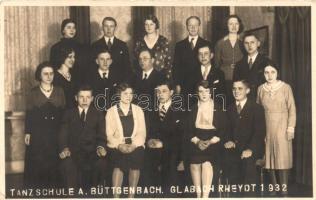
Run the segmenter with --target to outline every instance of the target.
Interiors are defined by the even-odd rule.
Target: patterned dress
[[[291,88],[289,85],[281,81],[279,81],[273,89],[270,89],[266,83],[262,84],[258,89],[258,95],[257,100],[259,104],[263,105],[265,111],[266,127],[266,137],[265,160],[265,168],[270,169],[288,169],[292,168],[292,140],[287,140],[287,131],[294,131],[296,123],[296,110],[295,103]]]
[[[154,67],[157,71],[162,71],[169,80],[171,77],[171,70],[172,66],[171,61],[171,54],[168,39],[161,35],[159,35],[158,39],[154,46],[151,48],[148,47],[144,39],[145,38],[140,38],[140,39],[136,41],[134,52],[135,58],[138,58],[141,49],[146,48],[151,49],[155,58]]]

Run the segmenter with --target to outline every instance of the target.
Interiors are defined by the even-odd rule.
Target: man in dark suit
[[[104,111],[110,107],[111,107],[111,103],[116,99],[111,99],[113,95],[115,92],[115,86],[124,81],[123,80],[118,71],[113,69],[111,54],[108,50],[101,50],[98,54],[96,59],[95,61],[99,68],[95,69],[94,68],[90,69],[90,72],[87,77],[87,83],[89,83],[93,90],[94,100],[94,106],[100,110]]]
[[[112,57],[113,63],[113,70],[114,70],[118,71],[121,75],[123,80],[125,80],[131,72],[131,67],[128,49],[127,44],[121,40],[115,37],[115,32],[117,25],[117,23],[115,19],[111,17],[105,17],[102,22],[103,31],[105,36],[95,42],[91,45],[91,53],[92,65],[95,66],[95,59],[97,58],[98,52],[103,51],[101,50],[106,50],[110,51]]]
[[[155,89],[160,82],[164,81],[164,75],[160,72],[156,70],[153,68],[153,64],[155,60],[153,56],[151,50],[145,48],[140,50],[139,57],[139,64],[141,68],[141,70],[137,72],[134,76],[131,81],[131,84],[135,91],[136,96],[136,101],[140,107],[142,107],[145,112],[145,116],[147,111],[152,111],[153,109],[154,104],[155,100]]]
[[[212,63],[212,59],[214,55],[213,52],[213,48],[208,45],[201,45],[198,49],[198,58],[200,65],[196,67],[193,74],[191,74],[191,84],[193,88],[191,89],[195,89],[197,84],[201,81],[204,80],[208,81],[210,86],[212,89],[211,93],[214,100],[216,102],[222,107],[225,103],[226,93],[225,80],[224,73],[220,69],[215,67]],[[195,97],[193,100],[196,99]]]
[[[264,67],[268,64],[269,60],[270,59],[266,57],[257,51],[260,46],[260,42],[257,36],[253,33],[249,33],[244,36],[244,40],[243,43],[248,55],[244,56],[242,60],[236,63],[233,74],[233,81],[238,80],[244,79],[248,81],[250,85],[250,92],[249,97],[254,98],[255,98],[257,94],[257,90],[258,86],[265,82],[264,74],[263,73]]]
[[[103,177],[105,170],[105,157],[106,153],[105,146],[106,148],[105,139],[105,124],[104,115],[93,107],[95,106],[90,105],[93,100],[92,91],[91,87],[87,86],[82,86],[79,90],[76,96],[76,100],[79,106],[66,111],[65,111],[62,122],[61,130],[59,136],[59,145],[60,153],[59,155],[62,160],[62,168],[63,176],[65,179],[65,186],[75,188],[82,187],[87,189],[96,184],[103,183],[104,180],[100,180],[100,176]]]
[[[185,100],[188,94],[194,94],[195,92],[194,86],[192,86],[190,81],[192,73],[200,64],[198,60],[198,51],[199,47],[206,45],[210,45],[210,42],[204,39],[199,36],[199,32],[201,21],[199,17],[195,16],[190,16],[186,21],[186,25],[189,35],[183,40],[176,43],[174,57],[173,78],[175,82],[176,86],[176,93],[184,95]]]
[[[233,83],[233,95],[235,99],[235,103],[228,107],[227,113],[229,122],[227,134],[224,140],[225,156],[224,172],[229,181],[230,184],[257,184],[256,189],[259,187],[258,180],[258,175],[256,167],[256,161],[264,156],[264,152],[265,124],[265,120],[264,111],[262,107],[246,96],[250,93],[249,83],[244,80],[238,80]],[[248,192],[242,191],[238,193],[231,193],[232,195],[241,196],[254,196],[256,195],[255,191],[251,190]]]
[[[165,193],[164,197],[170,197],[170,186],[175,186],[179,185],[179,181],[177,168],[182,161],[181,154],[183,135],[182,122],[183,124],[183,112],[179,109],[176,106],[172,100],[172,96],[174,92],[173,88],[170,82],[165,81],[157,86],[158,108],[151,113],[147,140],[146,157],[145,168],[147,181],[147,185],[159,185],[163,187]]]

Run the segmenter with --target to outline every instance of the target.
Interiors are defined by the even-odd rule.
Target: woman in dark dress
[[[71,19],[66,19],[62,21],[61,27],[61,31],[62,37],[59,42],[56,43],[51,47],[50,52],[50,61],[55,69],[57,70],[60,66],[60,62],[59,60],[61,56],[61,49],[70,48],[72,48],[75,52],[77,58],[75,63],[74,64],[73,76],[75,80],[75,82],[81,83],[83,82],[85,77],[84,76],[87,69],[84,68],[87,66],[87,47],[84,45],[79,43],[76,39],[76,23]]]
[[[121,83],[117,88],[117,93],[120,98],[120,102],[116,105],[112,106],[107,112],[106,119],[106,126],[107,146],[109,147],[109,151],[112,164],[114,168],[112,178],[112,187],[121,187],[122,185],[124,172],[128,172],[128,177],[129,187],[135,189],[137,186],[140,174],[140,169],[142,168],[144,160],[144,147],[146,136],[146,129],[144,115],[143,111],[139,106],[132,104],[133,90],[127,83]],[[114,197],[119,198],[119,192],[114,189]],[[134,197],[134,193],[129,193],[128,197],[130,198]]]
[[[148,15],[144,20],[144,28],[146,33],[145,34],[142,38],[140,38],[136,41],[135,46],[134,52],[135,58],[138,58],[139,56],[140,51],[145,48],[151,50],[155,60],[154,64],[154,68],[158,71],[162,71],[166,78],[169,79],[171,78],[171,66],[172,68],[171,59],[171,54],[170,49],[169,42],[167,38],[159,34],[159,22],[156,16],[150,15]]]
[[[35,74],[36,79],[40,82],[39,86],[33,88],[28,95],[26,108],[25,129],[26,133],[25,137],[26,149],[24,176],[24,183],[27,188],[41,188],[54,187],[58,186],[58,159],[59,161],[58,152],[57,134],[60,126],[61,115],[65,104],[64,92],[61,88],[57,87],[52,84],[54,75],[54,71],[52,66],[49,62],[44,62],[37,67]]]
[[[206,81],[202,81],[197,86],[197,91],[199,99],[198,104],[193,107],[191,112],[189,113],[186,131],[187,142],[189,143],[188,149],[190,168],[193,183],[196,189],[197,197],[200,198],[208,198],[213,176],[213,167],[217,166],[219,154],[220,145],[219,141],[224,134],[225,128],[225,114],[220,108],[211,98],[209,83]]]
[[[68,47],[64,47],[66,48],[60,49],[60,54],[58,60],[59,60],[58,65],[59,67],[55,73],[54,80],[53,84],[60,87],[64,90],[66,101],[66,108],[71,108],[75,106],[76,106],[75,97],[75,93],[78,86],[74,80],[73,76],[72,75],[72,70],[74,66],[75,60],[75,53],[74,49]]]

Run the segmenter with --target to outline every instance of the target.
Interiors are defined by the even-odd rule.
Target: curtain
[[[139,6],[137,7],[133,7],[132,13],[133,17],[133,34],[134,40],[140,37],[144,34],[144,21],[143,21],[145,17],[146,16],[150,14],[154,14],[154,7]]]
[[[295,97],[297,109],[297,120],[293,151],[294,151],[294,177],[296,182],[303,184],[312,185],[312,130],[311,121],[312,117],[311,110],[311,11],[310,7],[277,7],[275,17],[276,43],[273,56],[281,68],[281,79],[289,83],[293,89]]]
[[[76,36],[79,42],[83,44],[90,44],[90,7],[88,6],[71,6],[70,9],[70,18],[74,20],[77,24],[76,28],[77,30],[77,36]]]
[[[230,13],[229,11],[229,7],[220,6],[212,7],[212,39],[214,46],[218,40],[224,37],[226,33],[225,33],[224,29],[225,30],[226,23],[225,21],[227,17],[228,17]]]
[[[4,9],[4,35],[5,39],[4,50],[5,74],[4,80],[5,96],[5,111],[23,111],[25,108],[25,95],[28,90],[36,84],[34,74],[36,66],[41,62],[49,59],[49,55],[50,47],[55,43],[60,40],[61,36],[60,25],[62,20],[69,17],[69,7],[20,7],[18,6],[14,7],[6,6]]]

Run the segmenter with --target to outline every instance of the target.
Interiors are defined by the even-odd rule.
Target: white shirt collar
[[[163,105],[166,111],[167,111],[171,105],[172,101],[171,103],[171,100],[168,101],[163,104],[159,104],[159,110],[163,109],[162,108]]]
[[[212,65],[211,64],[207,66],[201,65],[201,72],[203,76],[205,69],[206,71],[206,67],[208,67],[207,77],[210,71],[211,71]]]
[[[251,57],[248,55],[248,64],[250,60],[250,58],[252,58],[252,63],[254,63],[258,54],[258,51]]]
[[[113,44],[114,40],[114,36],[110,37],[110,38],[106,36],[104,36],[104,38],[107,45],[108,43],[109,38],[110,39],[112,44]]]
[[[147,74],[147,78],[145,79],[148,79],[154,68],[153,68],[148,71],[147,72],[143,71],[142,74],[142,78],[143,80],[145,76],[145,72]]]
[[[247,101],[247,98],[246,98],[244,100],[237,102],[239,101],[236,101],[236,105],[237,107],[239,103],[241,106],[241,108],[243,108]]]
[[[106,73],[106,78],[110,77],[109,76],[109,68],[107,71],[103,71],[100,69],[98,69],[98,72],[101,78],[103,78],[103,73]]]
[[[190,44],[192,38],[194,38],[193,42],[194,46],[196,46],[197,40],[199,36],[198,35],[196,36],[190,36],[190,34],[188,38]]]
[[[85,110],[85,114],[86,116],[89,108],[89,107],[85,109],[81,108],[83,107],[78,106],[79,111],[79,115],[81,115],[82,111]]]

